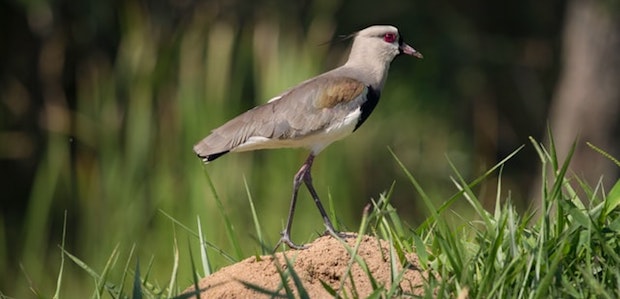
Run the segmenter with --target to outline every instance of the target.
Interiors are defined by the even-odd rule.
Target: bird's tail
[[[221,148],[218,150],[211,147],[207,145],[208,143],[204,140],[195,145],[193,149],[197,156],[206,164],[218,158],[223,155],[224,155],[230,151],[229,149]]]
[[[199,153],[196,153],[199,158],[206,164],[218,158],[223,155],[227,154],[230,151],[224,151],[226,152],[222,152],[213,154],[203,155]]]

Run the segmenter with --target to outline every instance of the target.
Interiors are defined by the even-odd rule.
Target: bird
[[[373,25],[349,35],[353,40],[347,61],[343,65],[307,80],[283,92],[266,103],[255,107],[233,118],[219,127],[212,130],[210,134],[196,144],[193,149],[197,156],[206,164],[230,152],[240,152],[264,149],[287,148],[308,148],[310,153],[293,178],[293,188],[287,221],[276,249],[283,243],[293,249],[306,249],[307,245],[298,245],[291,240],[291,233],[298,192],[301,185],[305,184],[321,215],[328,234],[339,236],[327,214],[312,183],[311,169],[316,156],[329,145],[353,133],[364,123],[378,103],[391,63],[397,56],[407,55],[423,59],[422,54],[406,43],[396,27],[389,25]]]

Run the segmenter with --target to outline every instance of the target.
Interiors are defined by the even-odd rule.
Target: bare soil
[[[282,286],[282,279],[278,271],[278,266],[284,273],[288,273],[284,254],[303,284],[303,288],[308,294],[310,298],[332,298],[320,281],[322,281],[338,292],[343,297],[365,298],[378,288],[391,288],[392,284],[389,248],[388,242],[364,235],[357,255],[363,259],[375,280],[377,284],[374,288],[368,276],[356,261],[348,274],[347,269],[352,260],[343,243],[330,236],[323,236],[310,243],[308,248],[304,250],[290,250],[283,252],[279,252],[272,256],[251,257],[230,266],[225,267],[207,277],[201,279],[199,283],[200,298],[272,298],[273,296],[258,291],[247,286],[248,284],[283,295],[287,294]],[[402,295],[423,295],[422,283],[427,274],[421,270],[417,256],[411,255],[406,257],[407,261],[399,261],[397,273],[404,273],[399,286]],[[298,298],[299,294],[292,278],[288,274],[287,283]],[[348,233],[351,237],[345,239],[348,245],[353,248],[356,241],[356,234]],[[191,285],[184,293],[195,292],[195,287]],[[403,263],[407,269],[402,271]],[[340,288],[344,279],[344,286]],[[354,289],[350,281],[354,282]]]

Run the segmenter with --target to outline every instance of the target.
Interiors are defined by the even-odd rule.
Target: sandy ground
[[[306,250],[291,250],[276,253],[275,258],[271,256],[251,257],[240,262],[223,268],[209,276],[199,280],[200,298],[273,298],[268,294],[262,293],[245,285],[244,283],[284,295],[286,293],[282,286],[282,278],[278,272],[277,267],[288,273],[284,253],[290,262],[301,281],[310,298],[334,298],[326,290],[321,281],[325,283],[338,292],[340,296],[351,298],[364,298],[371,294],[374,289],[368,276],[356,262],[347,276],[347,269],[351,259],[344,245],[334,238],[327,236],[316,239]],[[391,288],[391,271],[388,242],[369,236],[363,236],[358,255],[364,260],[376,281],[378,287]],[[423,295],[421,285],[426,274],[420,269],[418,258],[412,255],[407,257],[406,263],[398,263],[398,273],[403,273],[403,279],[399,286],[402,295]],[[298,298],[299,294],[292,279],[289,274],[287,283]],[[355,245],[356,237],[353,233],[348,233],[354,236],[345,239],[351,248]],[[194,285],[183,292],[194,292]],[[355,283],[356,294],[351,285],[351,280]],[[402,271],[401,264],[406,264],[406,269]],[[343,279],[345,281],[343,289],[341,286]]]

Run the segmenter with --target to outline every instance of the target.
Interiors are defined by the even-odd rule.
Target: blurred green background
[[[423,61],[400,56],[392,65],[380,104],[367,122],[354,135],[327,148],[316,160],[313,174],[316,187],[326,204],[331,195],[341,227],[356,230],[364,206],[396,182],[392,200],[402,218],[414,227],[424,219],[424,209],[388,151],[389,146],[419,180],[434,200],[442,202],[456,191],[450,182],[449,158],[468,179],[475,178],[528,140],[528,136],[544,141],[550,112],[565,69],[566,40],[571,8],[580,2],[592,3],[609,16],[613,29],[618,19],[618,1],[391,1],[310,0],[306,1],[194,1],[190,0],[126,1],[5,1],[0,2],[0,183],[2,187],[0,218],[0,293],[15,298],[35,297],[32,289],[46,297],[53,296],[60,263],[63,216],[67,214],[66,250],[99,271],[117,245],[123,262],[135,244],[136,255],[144,265],[153,260],[151,279],[165,287],[172,271],[174,242],[177,238],[181,257],[178,283],[181,288],[192,283],[187,240],[197,249],[197,240],[159,211],[165,212],[194,230],[199,215],[206,239],[239,259],[261,252],[252,223],[244,179],[255,202],[269,247],[276,243],[286,218],[293,176],[307,155],[305,150],[276,150],[226,155],[205,167],[241,240],[243,252],[234,254],[225,232],[222,214],[208,185],[201,161],[192,153],[192,145],[228,119],[268,99],[296,83],[344,63],[349,42],[337,38],[373,24],[397,25],[406,41],[425,55]],[[506,165],[501,182],[513,200],[524,209],[533,205],[530,194],[540,172],[534,149],[527,147]],[[301,243],[312,239],[324,226],[305,189],[301,195],[292,238]],[[73,263],[65,265],[61,297],[80,298],[92,294],[94,281]],[[597,145],[618,157],[617,120],[613,116],[610,131]],[[496,182],[489,180],[477,189],[492,207]],[[211,251],[216,268],[231,262]],[[615,181],[617,170],[607,171],[605,179]],[[458,202],[451,208],[467,216]],[[607,105],[607,109],[617,115],[618,105]],[[615,68],[618,58],[601,68]],[[565,137],[572,140],[581,132],[575,131]]]

